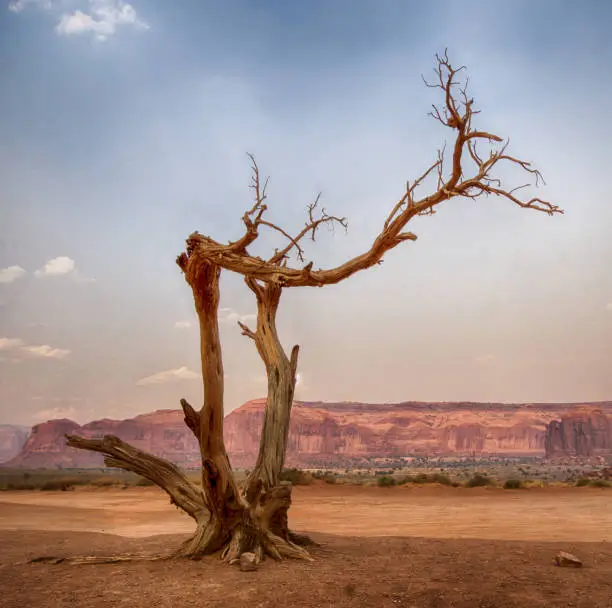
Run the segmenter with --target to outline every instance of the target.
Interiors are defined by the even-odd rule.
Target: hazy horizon
[[[255,154],[263,175],[270,175],[268,217],[294,232],[303,226],[306,205],[320,191],[327,211],[349,218],[348,234],[322,231],[316,244],[306,242],[307,257],[317,267],[332,267],[367,249],[408,181],[417,177],[432,163],[449,133],[426,114],[439,98],[420,78],[433,72],[435,54],[447,47],[453,64],[467,65],[479,128],[510,138],[510,152],[540,168],[547,183],[537,194],[561,206],[566,214],[552,217],[494,198],[452,200],[408,225],[419,240],[400,244],[379,265],[333,287],[285,289],[279,314],[279,329],[284,345],[301,344],[296,400],[369,402],[452,401],[512,403],[582,403],[612,400],[612,208],[607,177],[612,124],[605,118],[612,92],[611,5],[594,1],[489,4],[481,1],[422,3],[349,1],[297,3],[233,0],[222,4],[205,1],[13,0],[0,9],[0,162],[0,422],[29,426],[51,418],[70,418],[80,423],[105,417],[121,419],[154,410],[178,408],[181,396],[198,406],[202,399],[197,321],[190,290],[174,261],[194,229],[225,243],[242,233],[241,216],[251,204],[248,152]],[[255,305],[241,278],[223,272],[220,320],[226,379],[226,412],[265,394],[265,373],[252,342],[241,335],[236,320],[252,322]],[[522,175],[509,175],[512,186],[524,183]],[[269,251],[266,236],[254,251]]]

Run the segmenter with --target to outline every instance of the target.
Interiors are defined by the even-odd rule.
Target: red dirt
[[[310,530],[323,547],[313,549],[314,563],[266,561],[256,573],[243,573],[210,557],[200,561],[141,562],[84,566],[25,564],[26,559],[43,555],[63,556],[166,552],[177,546],[184,534],[132,538],[88,531],[59,531],[55,525],[59,522],[84,530],[107,526],[127,535],[130,521],[145,528],[132,530],[138,535],[148,530],[189,526],[155,489],[105,490],[49,493],[3,493],[0,497],[0,605],[7,608],[75,606],[85,608],[127,606],[131,608],[248,606],[254,608],[283,606],[330,607],[532,608],[539,607],[612,608],[612,547],[602,539],[612,534],[611,491],[587,489],[510,491],[464,490],[440,488],[394,489],[330,487],[296,488],[293,526],[300,531]],[[564,569],[552,564],[558,550],[567,550],[583,559],[583,569]],[[482,536],[508,538],[508,529],[517,540],[486,540]],[[41,530],[24,529],[24,523],[36,524]],[[561,533],[565,540],[545,543]],[[396,537],[383,536],[392,526]],[[480,538],[443,538],[439,536],[471,536]],[[586,538],[600,542],[578,542]]]

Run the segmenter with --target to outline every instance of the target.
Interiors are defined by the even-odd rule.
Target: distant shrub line
[[[143,486],[155,485],[150,481],[137,475],[125,476],[101,475],[94,472],[83,471],[79,474],[71,475],[55,471],[31,472],[26,472],[19,474],[0,474],[0,491],[31,491],[35,490],[46,491],[70,491],[79,486],[102,487],[120,487],[124,489],[130,485]]]
[[[541,480],[509,478],[504,481],[498,481],[484,473],[476,473],[461,482],[442,472],[422,473],[400,475],[392,470],[379,470],[369,474],[361,472],[351,473],[350,469],[345,470],[344,474],[327,470],[307,471],[296,468],[286,468],[281,473],[280,480],[298,486],[309,486],[316,480],[331,484],[360,485],[376,485],[382,488],[411,484],[415,485],[438,484],[446,486],[471,488],[496,486],[508,490],[517,490],[538,487],[547,487],[547,483]],[[155,486],[153,482],[137,475],[111,471],[75,470],[69,474],[65,471],[42,470],[21,472],[17,470],[8,471],[4,473],[0,469],[0,491],[32,490],[49,491],[70,491],[79,486],[103,487],[118,487],[125,489],[131,486],[144,487]],[[585,476],[556,485],[572,485],[579,487],[608,488],[612,487],[612,481]],[[186,473],[192,483],[201,484],[200,473]],[[238,473],[245,480],[249,470]]]
[[[575,484],[578,487],[583,487],[587,486],[601,488],[607,488],[612,487],[612,483],[606,480],[600,479],[592,479],[583,477],[578,479]]]

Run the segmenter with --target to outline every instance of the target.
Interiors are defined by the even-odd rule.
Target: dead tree
[[[287,514],[291,501],[291,486],[279,482],[285,456],[298,359],[298,346],[294,346],[289,356],[283,349],[276,328],[276,316],[283,288],[295,287],[319,287],[340,282],[360,271],[381,263],[385,254],[403,241],[416,241],[416,235],[404,229],[414,217],[434,214],[441,203],[459,197],[475,198],[493,194],[521,207],[552,214],[563,212],[557,206],[539,198],[522,199],[517,192],[529,184],[508,189],[493,173],[503,163],[522,169],[538,186],[542,175],[528,163],[508,153],[508,146],[498,135],[473,128],[472,121],[477,112],[467,92],[467,80],[462,86],[457,77],[464,68],[453,69],[446,53],[436,57],[436,81],[425,85],[440,89],[443,101],[440,107],[434,105],[431,115],[453,134],[452,149],[448,159],[444,149],[440,150],[435,161],[419,178],[407,183],[403,194],[390,210],[377,237],[366,251],[335,268],[314,270],[312,262],[306,263],[302,242],[309,237],[314,240],[317,229],[324,224],[339,224],[346,227],[345,219],[329,215],[319,208],[318,198],[308,208],[309,217],[303,229],[294,236],[266,219],[266,183],[261,184],[257,164],[252,156],[255,203],[243,216],[244,233],[237,241],[224,244],[195,231],[186,241],[186,251],[176,259],[192,289],[200,326],[204,403],[200,412],[181,400],[186,423],[199,441],[202,458],[202,487],[192,484],[170,463],[142,452],[111,436],[98,440],[69,437],[68,445],[104,453],[106,465],[133,471],[150,479],[169,494],[173,503],[193,517],[197,525],[195,535],[178,550],[177,555],[192,556],[219,552],[223,559],[233,563],[245,552],[254,552],[258,561],[268,554],[274,558],[291,557],[310,559],[300,537],[289,532]],[[243,334],[253,340],[266,367],[268,379],[268,392],[258,459],[244,486],[237,487],[223,441],[223,368],[218,326],[219,278],[221,269],[241,274],[257,300],[257,326],[255,331],[240,323]],[[261,228],[273,229],[287,239],[287,245],[266,259],[250,255],[249,248],[257,239]],[[293,253],[302,267],[289,266],[288,260]],[[431,182],[431,192],[419,198],[417,194]],[[478,149],[478,143],[488,148],[486,154]]]

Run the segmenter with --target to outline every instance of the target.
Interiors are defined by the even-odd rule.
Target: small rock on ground
[[[558,566],[565,567],[582,567],[582,561],[577,557],[569,553],[561,551],[555,556],[555,562]]]
[[[240,570],[244,572],[253,571],[257,570],[257,564],[255,563],[256,557],[254,553],[246,552],[241,554],[240,559]]]

